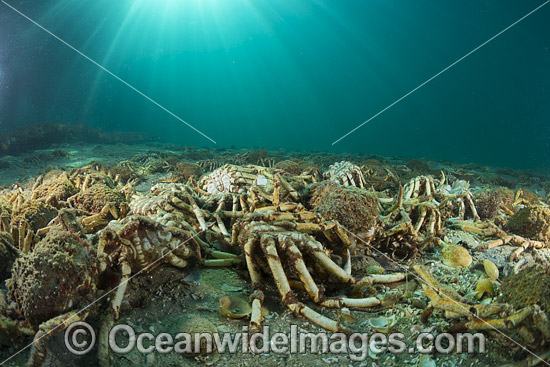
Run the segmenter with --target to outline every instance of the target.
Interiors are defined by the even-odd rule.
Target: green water
[[[342,152],[348,151],[550,170],[550,4],[540,9],[334,146],[334,141],[540,5],[540,0],[429,1],[425,0],[328,0],[324,1],[278,0],[61,0],[30,1],[14,0],[7,2],[216,141],[218,147],[275,148]],[[96,127],[152,133],[178,144],[208,146],[212,143],[0,2],[0,128],[5,131],[29,124],[48,122],[86,123]]]

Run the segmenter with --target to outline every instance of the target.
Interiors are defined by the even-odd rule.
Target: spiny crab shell
[[[6,281],[9,297],[15,301],[17,312],[26,319],[33,328],[37,328],[40,324],[54,317],[62,314],[78,306],[86,295],[92,295],[96,289],[96,282],[98,271],[98,264],[93,247],[85,240],[74,233],[52,229],[48,235],[36,245],[32,252],[25,254],[16,260],[12,270],[12,278]]]
[[[330,168],[322,175],[326,178],[330,180],[341,184],[345,186],[353,186],[361,188],[364,188],[366,184],[366,181],[360,167],[348,161],[341,161],[334,164],[328,167]]]
[[[227,164],[206,175],[200,180],[200,185],[203,190],[210,194],[227,193],[243,193],[252,185],[256,184],[260,186],[266,186],[272,179],[272,175],[268,172],[268,168],[258,166],[250,165],[243,167]]]

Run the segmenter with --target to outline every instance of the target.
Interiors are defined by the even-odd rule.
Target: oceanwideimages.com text
[[[291,325],[288,333],[278,332],[272,333],[269,326],[264,326],[260,332],[250,333],[247,326],[237,333],[178,333],[174,335],[166,332],[155,334],[147,332],[138,333],[130,325],[118,324],[109,332],[109,347],[114,353],[125,354],[137,349],[142,354],[157,353],[199,354],[214,352],[233,354],[243,353],[265,354],[269,353],[280,354],[320,354],[347,354],[354,361],[363,361],[372,353],[390,353],[394,354],[409,353],[419,353],[423,354],[434,353],[485,353],[485,336],[481,333],[459,333],[455,334],[443,333],[438,334],[420,333],[411,338],[401,333],[382,334],[352,333],[351,334],[322,332],[315,333],[302,331],[295,325]],[[76,323],[78,327],[69,328],[65,335],[66,347],[74,354],[82,355],[91,350],[96,339],[93,329],[87,323]]]

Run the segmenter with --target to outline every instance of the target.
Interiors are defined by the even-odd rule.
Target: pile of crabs
[[[373,170],[344,161],[331,165],[325,172],[307,167],[298,173],[275,167],[224,165],[201,177],[192,177],[185,183],[167,182],[155,184],[148,193],[138,193],[131,178],[125,182],[91,166],[38,178],[25,188],[17,185],[0,193],[0,281],[5,281],[7,293],[0,292],[0,336],[19,335],[35,336],[28,365],[39,366],[46,360],[48,339],[103,307],[107,307],[99,336],[98,359],[101,366],[109,366],[108,332],[118,316],[130,277],[164,264],[180,268],[195,266],[243,266],[250,276],[250,331],[260,330],[266,287],[275,286],[284,305],[292,312],[327,330],[350,332],[348,325],[322,314],[322,307],[350,310],[382,307],[386,301],[383,296],[366,292],[374,285],[417,280],[429,301],[422,318],[427,320],[436,309],[457,320],[452,330],[507,330],[521,336],[522,342],[540,346],[550,340],[550,324],[546,315],[550,308],[546,287],[541,285],[541,295],[527,301],[508,292],[504,302],[485,303],[468,300],[440,283],[420,259],[424,249],[438,248],[463,266],[469,266],[471,259],[468,249],[445,242],[448,229],[467,231],[484,240],[477,251],[507,244],[517,245],[511,261],[517,260],[523,251],[545,248],[550,236],[550,208],[540,200],[526,200],[520,191],[515,197],[496,191],[481,192],[474,197],[467,182],[451,177],[416,176],[402,184],[389,170],[384,177],[371,177]],[[379,274],[365,271],[353,263],[356,256],[378,252],[397,264],[400,271]],[[548,281],[548,273],[539,266],[525,270],[540,282]],[[379,182],[390,182],[385,190],[376,191],[371,178]],[[114,285],[107,272],[118,274]]]

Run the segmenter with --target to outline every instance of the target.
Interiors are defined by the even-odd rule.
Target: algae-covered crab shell
[[[14,246],[12,238],[10,234],[6,232],[0,232],[0,282],[1,282],[9,277],[11,273],[11,269],[16,259],[19,254],[19,252]]]
[[[9,296],[16,304],[17,310],[29,323],[32,327],[36,328],[42,323],[54,317],[62,314],[80,305],[84,297],[95,293],[98,267],[96,256],[93,254],[94,250],[88,243],[75,234],[51,229],[47,237],[38,243],[32,252],[25,254],[16,260],[12,272],[12,278],[6,281]]]
[[[514,213],[508,220],[508,226],[511,232],[533,240],[546,241],[550,240],[550,209],[547,205],[539,204],[531,204],[531,205],[521,208]]]
[[[476,297],[477,299],[481,299],[486,293],[490,295],[494,294],[493,293],[493,284],[491,280],[492,279],[485,278],[480,280],[479,280],[476,286],[475,291],[477,292]]]
[[[472,258],[467,249],[459,245],[453,244],[444,244],[443,248],[441,251],[442,262],[446,265],[454,268],[459,267],[468,267],[472,262]],[[441,240],[440,243],[444,243]]]
[[[492,261],[485,259],[483,262],[485,272],[489,278],[490,279],[494,281],[498,279],[499,275],[499,271],[497,267]]]

